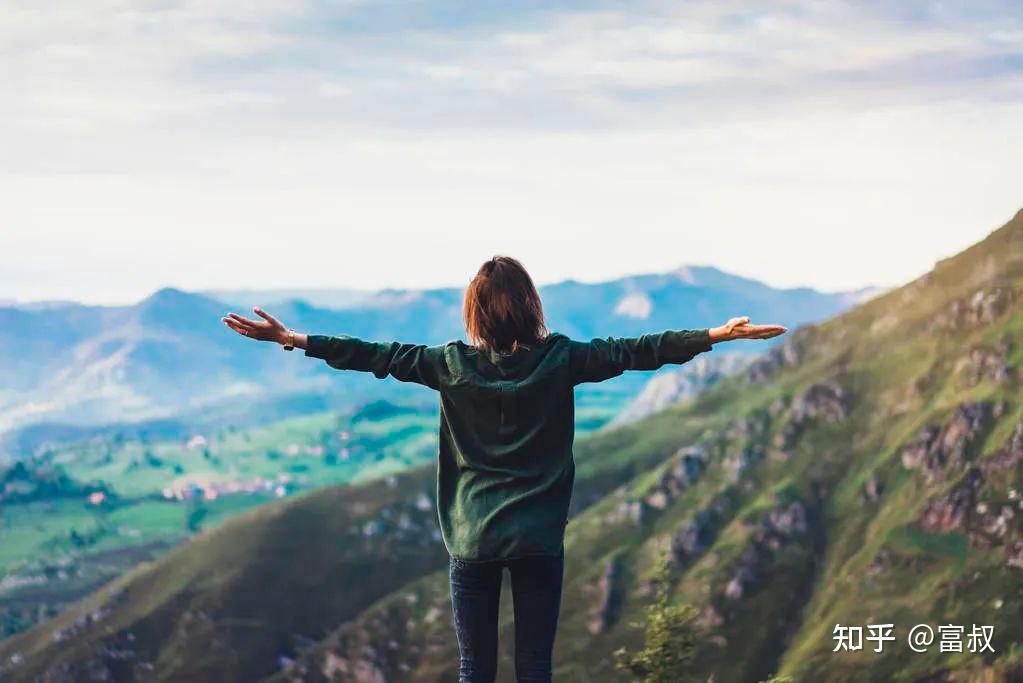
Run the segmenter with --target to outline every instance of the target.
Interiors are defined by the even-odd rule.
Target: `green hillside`
[[[1023,211],[988,238],[917,280],[825,323],[798,330],[743,374],[723,381],[693,401],[625,427],[583,439],[577,446],[577,485],[567,539],[566,583],[555,660],[557,681],[625,681],[612,667],[612,650],[640,644],[635,622],[652,598],[650,583],[662,551],[672,558],[675,600],[696,606],[705,634],[695,663],[700,673],[719,682],[759,681],[775,670],[798,681],[1010,681],[1023,679],[1023,407],[1019,399],[1023,355]],[[156,563],[141,567],[52,620],[0,644],[0,662],[10,680],[232,680],[451,681],[458,657],[450,622],[445,555],[435,530],[431,469],[420,469],[383,481],[325,490],[263,507],[198,536]],[[937,639],[924,654],[911,651],[906,636],[915,624],[993,626],[992,652],[970,653],[965,633],[962,652],[940,652]],[[894,639],[878,654],[868,640],[859,652],[832,652],[834,627],[894,623]],[[512,680],[511,595],[504,595],[501,680]]]

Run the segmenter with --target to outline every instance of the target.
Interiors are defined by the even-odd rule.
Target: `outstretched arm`
[[[390,375],[399,380],[420,383],[435,389],[439,388],[443,359],[443,347],[431,347],[413,344],[370,342],[350,336],[307,335],[290,330],[272,316],[257,308],[252,309],[266,322],[255,321],[230,313],[222,320],[226,325],[240,334],[254,339],[292,345],[304,349],[307,356],[321,359],[334,368],[371,372],[380,379]]]
[[[573,341],[570,346],[572,379],[574,383],[597,382],[617,376],[628,370],[655,370],[666,364],[683,364],[700,353],[711,350],[713,344],[734,339],[765,339],[784,333],[788,329],[779,325],[750,325],[748,317],[732,318],[725,325],[709,328],[682,330],[671,330],[655,334],[648,334],[635,338],[618,338],[594,339],[589,342]]]

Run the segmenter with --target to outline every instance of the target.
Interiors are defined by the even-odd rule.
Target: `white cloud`
[[[514,251],[536,267],[539,279],[596,278],[702,261],[786,285],[808,284],[829,288],[896,283],[983,235],[1023,203],[1007,165],[1023,151],[1023,10],[1010,3],[693,2],[541,8],[480,6],[471,11],[441,2],[402,4],[285,2],[67,0],[53,3],[7,2],[0,11],[0,194],[0,298],[67,297],[130,301],[163,284],[190,286],[320,285],[407,286],[461,282],[476,260],[496,250]]]

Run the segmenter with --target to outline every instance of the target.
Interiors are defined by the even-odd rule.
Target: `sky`
[[[709,264],[780,287],[809,286],[828,291],[900,284],[983,237],[1023,207],[1023,2],[830,2],[826,0],[677,2],[510,2],[257,0],[5,0],[0,12],[0,300],[70,299],[94,303],[128,303],[166,285],[188,289],[433,287],[466,284],[482,260],[500,252],[517,256],[542,284],[570,278],[589,281]]]

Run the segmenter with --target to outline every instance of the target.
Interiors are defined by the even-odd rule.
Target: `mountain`
[[[673,569],[672,600],[696,606],[704,640],[693,664],[700,676],[718,681],[757,681],[776,671],[797,681],[1015,681],[1023,679],[1023,461],[1023,216],[1023,211],[980,243],[936,265],[930,273],[825,322],[798,329],[739,373],[721,379],[692,400],[576,443],[577,481],[567,533],[565,586],[555,660],[555,681],[626,681],[611,665],[614,648],[639,646],[642,635],[630,624],[643,618],[660,555],[667,554]],[[286,681],[450,681],[457,665],[443,548],[436,532],[431,466],[361,485],[330,488],[271,504],[206,532],[157,561],[120,578],[54,619],[0,643],[0,671],[11,680]],[[916,625],[963,627],[961,652],[941,651],[936,640],[921,654],[909,648],[908,631]],[[893,642],[865,642],[863,652],[835,652],[834,628],[893,624]],[[502,605],[500,681],[512,679],[512,614],[507,586]],[[992,628],[991,651],[971,653],[968,637],[975,626]]]
[[[364,292],[336,291],[218,292],[213,296],[167,288],[132,306],[87,306],[62,302],[0,306],[0,432],[45,423],[56,434],[70,426],[89,427],[115,422],[169,419],[185,413],[202,414],[233,400],[253,401],[286,393],[339,390],[327,367],[238,338],[219,322],[228,309],[248,311],[250,302],[259,301],[293,328],[330,333],[346,333],[367,338],[439,343],[462,336],[460,289]],[[807,289],[777,289],[711,268],[690,268],[667,274],[638,276],[597,284],[563,282],[542,289],[552,328],[577,337],[637,334],[651,330],[715,325],[732,315],[744,312],[792,326],[824,318],[849,306],[851,293],[826,294]],[[348,378],[343,393],[404,392],[408,387],[378,385],[372,378]],[[336,301],[334,307],[310,304]]]
[[[605,429],[617,427],[635,421],[693,397],[703,390],[724,378],[741,370],[753,361],[753,355],[723,352],[717,354],[699,356],[682,366],[667,372],[663,372],[650,379],[639,394],[617,415],[605,425]]]

